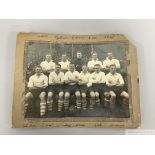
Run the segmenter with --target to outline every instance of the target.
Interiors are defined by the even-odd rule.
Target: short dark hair
[[[34,67],[33,71],[37,72],[35,71],[37,70],[35,69],[40,68],[41,72],[42,71],[42,67],[38,65]]]
[[[97,66],[102,66],[99,64],[95,64],[94,67]]]
[[[117,67],[116,66],[116,64],[111,64],[110,67],[113,66]]]

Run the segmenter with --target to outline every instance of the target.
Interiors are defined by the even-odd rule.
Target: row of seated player
[[[75,95],[76,99],[76,106],[78,110],[85,110],[87,106],[87,102],[86,97],[90,95],[90,100],[89,109],[93,109],[96,104],[100,104],[101,97],[104,97],[105,103],[109,103],[111,108],[115,107],[116,96],[119,96],[126,100],[124,101],[128,103],[128,94],[124,87],[124,81],[120,73],[116,73],[116,65],[112,64],[110,67],[110,72],[106,76],[104,72],[101,72],[100,66],[101,65],[97,64],[93,67],[95,71],[91,74],[87,71],[88,67],[84,65],[80,74],[75,70],[75,64],[70,63],[69,67],[69,71],[64,74],[61,70],[61,65],[56,63],[55,71],[50,73],[49,78],[42,73],[41,67],[36,67],[35,71],[37,72],[34,75],[30,77],[28,84],[29,91],[26,95],[25,100],[25,114],[27,111],[28,104],[30,99],[35,99],[39,97],[40,99],[40,116],[44,116],[47,111],[52,112],[53,108],[53,101],[54,95],[58,94],[58,99],[57,103],[58,107],[57,111],[61,112],[63,108],[67,111],[69,107],[70,103],[69,103],[71,95]],[[47,99],[45,98],[47,93]]]

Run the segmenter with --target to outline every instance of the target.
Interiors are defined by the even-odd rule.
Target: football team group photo
[[[129,117],[129,100],[127,66],[127,62],[126,53],[128,48],[126,44],[121,42],[94,44],[60,44],[45,42],[32,42],[30,41],[26,43],[25,54],[25,71],[24,75],[25,79],[24,113],[26,118],[68,117]]]

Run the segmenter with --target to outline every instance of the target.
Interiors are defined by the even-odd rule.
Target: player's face
[[[66,61],[67,58],[66,55],[62,55],[62,61]]]
[[[92,59],[96,60],[97,58],[97,54],[93,54],[92,57]]]
[[[46,55],[46,60],[49,61],[50,61],[52,57],[50,56],[52,55]]]
[[[94,68],[96,73],[99,73],[100,71],[100,66],[95,66]]]
[[[85,74],[87,71],[87,66],[83,66],[82,69],[82,70]]]
[[[110,71],[113,75],[116,71],[116,66],[111,66],[110,69]]]
[[[43,70],[39,67],[36,67],[35,71],[37,75],[40,75],[42,71]]]
[[[107,54],[109,59],[112,59],[113,58],[113,54],[111,53],[109,53]]]
[[[74,64],[70,64],[69,66],[69,70],[73,72],[75,69],[75,68]]]
[[[60,72],[61,68],[59,65],[56,65],[55,71],[58,72]]]
[[[82,54],[81,53],[77,53],[77,58],[80,59],[82,58]]]

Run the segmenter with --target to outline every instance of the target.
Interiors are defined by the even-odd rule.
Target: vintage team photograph
[[[26,42],[26,63],[24,67],[26,67],[26,81],[25,108],[25,117],[56,117],[79,116],[104,116],[129,117],[128,91],[127,70],[126,56],[127,44],[123,43],[115,43],[93,44],[64,44],[56,43],[56,44],[44,42]]]
[[[131,87],[131,79],[128,72],[129,61],[128,57],[129,49],[129,42],[125,40],[120,41],[115,40],[107,41],[108,40],[105,36],[105,41],[91,41],[94,38],[88,38],[90,41],[84,42],[73,41],[64,41],[65,39],[60,37],[56,37],[57,41],[51,41],[42,39],[40,40],[25,39],[23,49],[23,76],[22,80],[24,84],[22,98],[23,98],[22,105],[22,114],[24,120],[28,119],[33,120],[37,119],[46,120],[53,119],[64,120],[70,118],[86,119],[91,121],[91,118],[113,118],[120,119],[122,118],[127,119],[131,118],[131,103],[132,99],[130,99]]]

